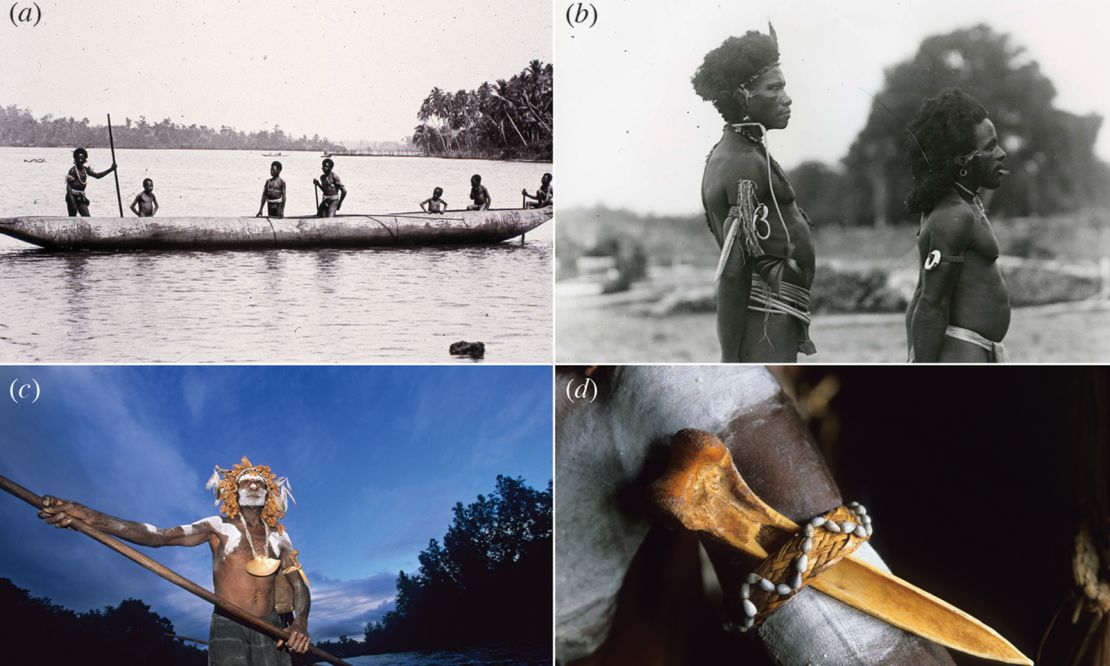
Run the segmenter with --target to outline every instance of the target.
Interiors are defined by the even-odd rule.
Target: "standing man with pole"
[[[89,200],[85,194],[88,176],[99,179],[116,170],[116,165],[114,161],[110,168],[102,172],[98,172],[85,165],[88,159],[88,151],[84,148],[78,148],[73,151],[74,165],[66,175],[66,204],[69,217],[77,216],[90,217]]]
[[[221,607],[213,613],[209,643],[209,664],[215,666],[290,666],[291,660],[288,651],[303,653],[309,650],[308,619],[310,601],[309,588],[287,531],[278,521],[287,512],[288,480],[275,476],[266,465],[254,465],[245,457],[229,470],[216,467],[207,487],[215,492],[222,514],[177,527],[161,528],[114,517],[73,502],[48,496],[42,498],[41,518],[58,527],[68,527],[76,521],[116,537],[148,547],[209,545],[212,552],[214,589],[217,596],[245,609],[252,617],[276,628],[280,627],[275,605],[275,588],[280,576],[292,587],[295,618],[289,629],[288,639],[276,641],[268,635],[246,627]]]
[[[122,201],[118,176],[118,173],[116,167],[116,160],[114,148],[114,142],[110,114],[107,115],[107,120],[112,158],[113,165],[111,170],[114,175],[115,184],[117,195],[117,200],[119,211],[119,215],[122,219],[123,215]]]

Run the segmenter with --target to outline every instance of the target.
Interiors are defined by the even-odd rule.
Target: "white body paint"
[[[238,491],[238,504],[242,507],[253,507],[264,506],[266,499],[266,490],[256,491],[252,491],[248,489],[242,489]]]
[[[147,532],[153,534],[158,532],[158,529],[154,525],[147,523],[142,523],[142,525]]]
[[[287,532],[280,534],[278,530],[274,529],[270,531],[268,543],[272,553],[280,557],[283,551],[283,547],[292,550],[292,544]]]
[[[220,516],[213,516],[199,521],[195,524],[206,524],[213,530],[222,537],[224,541],[223,556],[226,557],[236,550],[242,540],[242,533],[236,526],[224,522]]]

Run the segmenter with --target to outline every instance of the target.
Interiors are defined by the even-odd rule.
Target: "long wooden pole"
[[[289,641],[290,632],[274,626],[255,616],[238,606],[216,595],[118,540],[81,521],[75,519],[71,522],[70,527],[97,541],[159,576],[215,605],[228,616],[241,624],[276,639]],[[42,510],[42,498],[6,477],[0,475],[0,488],[21,499],[37,509]],[[316,658],[338,666],[350,666],[348,663],[310,644],[308,652]]]
[[[123,215],[122,201],[118,176],[118,168],[113,170],[113,174],[114,178],[117,196],[117,201],[119,209],[119,214],[122,219]],[[107,119],[110,143],[111,153],[113,166],[116,166],[116,158],[114,148],[114,141],[110,116],[110,114],[107,114]]]

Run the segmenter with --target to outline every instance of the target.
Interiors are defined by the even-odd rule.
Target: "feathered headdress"
[[[240,512],[238,500],[238,482],[245,477],[252,477],[260,479],[265,483],[267,491],[266,502],[261,513],[262,520],[272,527],[282,528],[276,521],[285,516],[288,506],[288,500],[296,501],[291,492],[291,486],[287,477],[276,477],[267,465],[253,465],[245,455],[239,464],[227,469],[216,466],[204,488],[214,493],[216,505],[220,506],[220,511],[232,519],[237,518]]]

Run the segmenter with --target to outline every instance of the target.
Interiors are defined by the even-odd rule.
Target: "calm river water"
[[[337,363],[390,362],[450,362],[446,348],[456,340],[484,341],[487,362],[550,362],[552,355],[552,222],[529,234],[523,247],[517,240],[484,247],[398,249],[92,253],[49,253],[0,235],[0,362]],[[410,212],[439,185],[452,208],[465,206],[472,173],[481,173],[497,207],[519,207],[521,187],[534,190],[550,164],[392,157],[337,157],[335,170],[349,190],[342,213]],[[153,178],[162,216],[228,216],[256,214],[271,158],[252,151],[120,150],[116,151],[125,210],[146,177]],[[65,214],[64,177],[72,162],[70,149],[0,147],[0,217]],[[293,153],[280,157],[288,190],[287,215],[311,214],[315,208],[311,179],[321,173],[319,153]],[[93,215],[118,215],[112,176],[88,182]],[[89,165],[101,171],[112,163],[107,149],[91,149]],[[44,157],[43,164],[24,161]]]
[[[346,661],[354,666],[548,666],[554,662],[549,650],[537,649],[531,650],[486,648],[457,652],[444,651],[436,652],[415,652],[386,654],[347,658]]]

